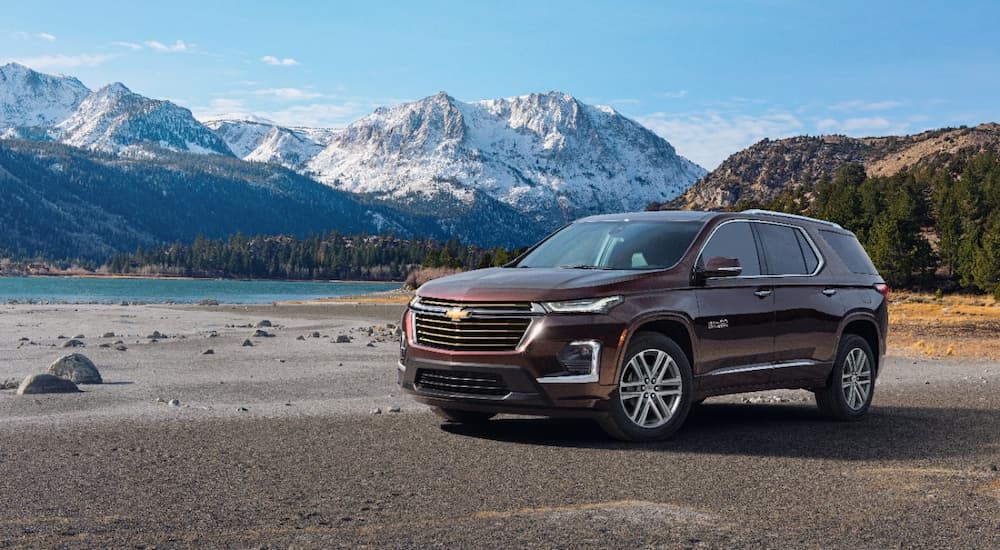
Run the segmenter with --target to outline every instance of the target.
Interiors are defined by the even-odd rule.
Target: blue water
[[[391,290],[400,287],[399,283],[327,282],[251,281],[204,279],[77,278],[73,277],[0,277],[0,303],[12,302],[115,303],[125,302],[162,303],[166,302],[193,303],[206,299],[213,299],[221,303],[242,304],[270,303],[274,301],[297,300],[354,295]]]

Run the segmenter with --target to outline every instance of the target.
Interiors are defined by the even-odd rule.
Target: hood
[[[451,300],[468,301],[480,300],[485,301],[549,301],[596,297],[618,293],[624,290],[620,285],[631,280],[649,277],[663,272],[616,270],[595,270],[560,268],[490,268],[466,272],[429,281],[419,288],[417,294],[420,296]]]

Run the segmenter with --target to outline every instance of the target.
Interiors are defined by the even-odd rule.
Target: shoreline
[[[363,280],[341,279],[292,279],[270,278],[240,278],[218,277],[207,277],[164,275],[114,274],[90,273],[32,273],[28,274],[16,273],[0,273],[0,279],[7,278],[63,278],[96,279],[174,280],[221,281],[275,282],[329,283],[380,284],[397,284],[401,286],[406,282],[402,280]]]

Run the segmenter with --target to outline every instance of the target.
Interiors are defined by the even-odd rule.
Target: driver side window
[[[699,261],[704,265],[711,257],[733,258],[738,259],[742,268],[741,276],[761,276],[760,262],[756,245],[752,230],[748,222],[737,221],[725,223],[718,228],[703,250]]]

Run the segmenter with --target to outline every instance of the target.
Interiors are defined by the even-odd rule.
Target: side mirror
[[[694,275],[697,281],[702,282],[708,278],[731,277],[739,276],[742,272],[742,268],[737,258],[711,257],[703,264],[699,261],[695,268]]]

